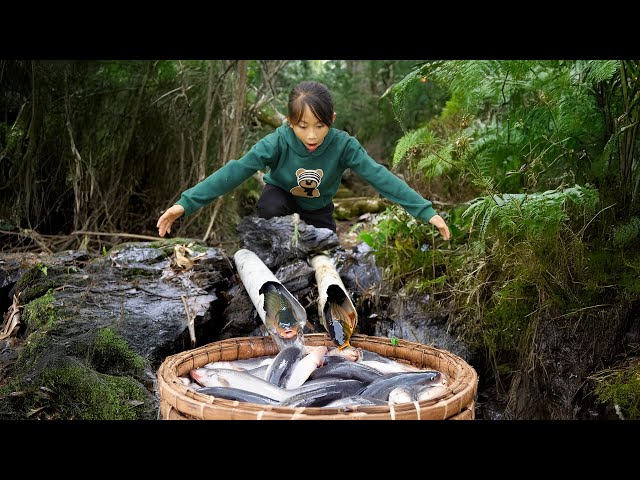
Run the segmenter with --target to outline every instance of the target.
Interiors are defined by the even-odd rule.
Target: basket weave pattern
[[[353,346],[363,348],[398,361],[422,368],[440,371],[447,376],[449,391],[434,399],[392,405],[337,407],[284,407],[249,403],[219,398],[199,393],[185,385],[178,377],[188,376],[190,371],[216,361],[230,361],[261,356],[275,356],[279,351],[270,337],[245,337],[228,339],[212,343],[167,357],[158,369],[158,387],[160,395],[160,414],[163,419],[227,420],[284,420],[288,419],[323,420],[473,420],[478,378],[475,370],[461,358],[445,350],[418,343],[399,339],[397,345],[391,345],[388,338],[354,334],[349,341]],[[305,334],[305,345],[335,347],[327,333]]]

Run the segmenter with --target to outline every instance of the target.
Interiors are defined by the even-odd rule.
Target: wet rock
[[[158,366],[167,356],[193,347],[189,333],[187,318],[191,317],[194,322],[197,342],[209,341],[210,330],[221,330],[215,323],[221,320],[219,313],[227,303],[222,293],[228,289],[233,267],[220,250],[199,245],[201,254],[190,269],[179,269],[171,255],[174,245],[161,242],[138,242],[117,247],[106,256],[97,256],[87,261],[83,255],[29,256],[19,262],[0,255],[5,286],[3,292],[9,288],[20,299],[22,310],[21,323],[16,337],[2,343],[1,360],[9,368],[3,369],[0,379],[37,393],[38,385],[32,382],[44,382],[48,375],[61,375],[57,369],[75,379],[80,375],[89,375],[98,389],[114,383],[101,375],[113,376],[113,372],[95,372],[96,365],[102,365],[98,357],[92,356],[102,335],[113,335],[115,345],[122,345],[129,355],[140,356],[146,364],[145,372],[125,373],[129,387],[121,386],[127,391],[135,391],[141,384],[146,386],[148,393],[137,418],[149,418],[158,408],[153,382]],[[48,408],[43,407],[42,415],[34,418],[57,418]],[[80,261],[87,264],[82,268],[78,267]]]
[[[382,273],[376,263],[375,257],[371,248],[365,243],[359,243],[350,250],[338,249],[334,258],[338,272],[346,288],[355,294],[364,292],[371,288],[379,286],[382,280]]]
[[[316,254],[329,250],[339,246],[338,236],[332,230],[324,228],[317,228],[307,224],[301,220],[296,223],[294,215],[275,217],[268,220],[254,216],[243,217],[237,228],[245,248],[252,251],[270,268],[276,267],[297,259],[305,259]]]

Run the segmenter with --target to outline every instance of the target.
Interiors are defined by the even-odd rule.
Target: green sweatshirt
[[[357,139],[338,129],[331,128],[321,144],[314,152],[310,152],[296,136],[289,124],[285,123],[259,141],[241,159],[229,161],[222,167],[194,186],[183,192],[180,199],[176,203],[185,208],[185,217],[211,202],[216,198],[234,189],[259,170],[269,167],[269,172],[262,177],[266,183],[272,184],[292,193],[299,207],[304,210],[315,210],[330,204],[339,187],[344,171],[349,168],[365,180],[384,197],[400,205],[414,217],[427,221],[436,214],[431,202],[425,199],[392,172],[369,156]]]

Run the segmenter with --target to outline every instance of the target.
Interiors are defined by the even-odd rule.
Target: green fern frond
[[[616,73],[620,67],[620,60],[593,60],[588,62],[589,69],[587,74],[586,81],[595,83],[610,80]]]
[[[436,151],[431,153],[419,160],[417,167],[421,171],[428,177],[434,177],[443,174],[452,168],[453,164],[452,156],[451,156],[454,146],[452,143],[447,143]]]
[[[423,127],[416,130],[408,132],[398,140],[393,156],[392,163],[392,167],[398,166],[411,152],[415,151],[418,147],[427,146],[431,146],[437,143],[437,140],[429,128]]]
[[[432,66],[431,62],[417,67],[413,70],[397,83],[388,88],[382,95],[381,98],[386,98],[391,97],[391,103],[395,118],[403,129],[405,128],[402,119],[402,114],[404,110],[405,101],[408,91],[414,83],[420,80],[425,74],[425,72]]]
[[[472,183],[477,186],[480,190],[486,194],[493,194],[496,190],[496,184],[492,174],[494,168],[495,156],[493,155],[494,145],[496,142],[495,138],[483,137],[472,144],[466,158],[466,167],[471,175]]]
[[[570,94],[565,93],[558,100],[555,106],[555,125],[558,130],[557,134],[562,138],[571,137],[579,137],[592,130],[597,123],[601,116],[594,97],[586,92],[584,88],[575,87],[571,90],[567,90]]]
[[[493,218],[496,217],[499,210],[497,205],[487,202],[485,205],[484,213],[480,227],[480,235],[484,238],[487,234],[488,227],[491,223]]]
[[[493,202],[487,197],[483,197],[472,200],[467,208],[463,211],[461,215],[461,219],[466,221],[469,226],[475,225],[476,221],[479,216],[484,214],[485,210],[490,207]]]
[[[505,79],[507,75],[511,78],[518,81],[528,78],[532,73],[539,62],[527,60],[508,60],[500,62],[500,72]]]
[[[555,230],[562,222],[566,222],[569,218],[568,211],[570,207],[585,216],[594,215],[599,199],[598,191],[590,187],[577,185],[571,188],[528,194],[504,194],[481,198],[471,203],[461,216],[472,227],[476,224],[478,219],[482,219],[480,225],[480,234],[484,237],[488,232],[490,227],[494,227],[502,233],[516,234],[521,230],[527,230],[537,235],[543,236],[548,232]]]

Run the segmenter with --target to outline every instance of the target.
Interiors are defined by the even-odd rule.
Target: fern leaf
[[[423,146],[430,146],[436,143],[437,141],[432,132],[426,127],[422,127],[422,128],[409,132],[402,136],[397,142],[392,161],[392,167],[399,165],[409,154],[417,148]]]
[[[594,60],[589,62],[589,67],[590,67],[587,75],[586,80],[594,83],[609,80],[615,75],[620,66],[620,60]]]

